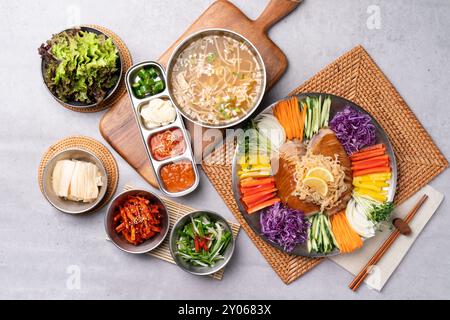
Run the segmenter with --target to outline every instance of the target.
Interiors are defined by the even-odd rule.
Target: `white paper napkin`
[[[366,277],[365,282],[368,286],[378,291],[380,291],[402,260],[426,224],[438,208],[444,198],[444,195],[430,186],[427,185],[394,210],[393,217],[399,217],[404,218],[419,200],[422,195],[427,194],[428,198],[419,210],[410,223],[412,233],[408,236],[400,235],[383,256],[377,265],[371,268],[370,274]],[[360,271],[391,233],[393,231],[388,229],[380,232],[374,237],[365,241],[362,249],[354,253],[332,257],[330,259],[354,275],[358,274]]]

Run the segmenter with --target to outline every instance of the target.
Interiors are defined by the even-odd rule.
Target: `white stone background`
[[[0,87],[0,164],[0,298],[96,299],[100,298],[175,299],[270,299],[303,299],[312,298],[339,299],[449,298],[450,289],[450,258],[448,254],[450,222],[448,201],[442,204],[381,294],[363,286],[356,295],[346,287],[353,277],[330,261],[326,261],[289,286],[283,284],[244,232],[238,238],[235,256],[227,267],[223,281],[191,276],[174,265],[146,256],[134,256],[120,251],[105,239],[103,220],[105,209],[92,215],[79,217],[63,214],[50,207],[39,191],[36,176],[41,155],[51,144],[66,136],[79,134],[91,136],[105,143],[98,130],[98,124],[103,113],[91,114],[74,113],[58,106],[42,85],[37,47],[54,33],[77,21],[76,16],[79,12],[81,23],[93,23],[109,27],[123,38],[136,61],[156,59],[212,1],[206,0],[137,1],[101,0],[43,1],[0,1],[0,67],[2,79]],[[306,0],[297,10],[270,30],[270,36],[286,54],[290,63],[288,70],[264,100],[265,105],[282,97],[342,54],[359,44],[364,46],[396,87],[445,155],[450,158],[448,98],[450,67],[450,2],[445,0],[341,0]],[[234,219],[203,173],[199,190],[179,201],[197,208],[207,208]],[[146,188],[150,188],[140,176],[113,151],[120,169],[119,191],[127,183]],[[250,18],[256,18],[268,1],[240,0],[234,1]],[[380,29],[368,28],[368,7],[379,6],[381,20]],[[430,184],[448,195],[450,171],[446,171]],[[80,286],[70,280],[69,272],[80,272]]]

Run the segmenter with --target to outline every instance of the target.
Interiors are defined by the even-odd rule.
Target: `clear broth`
[[[193,120],[209,125],[221,125],[234,122],[245,116],[255,105],[261,94],[264,75],[264,71],[252,49],[247,44],[225,35],[210,35],[196,40],[186,47],[176,59],[170,78],[173,96],[177,104],[186,115]]]

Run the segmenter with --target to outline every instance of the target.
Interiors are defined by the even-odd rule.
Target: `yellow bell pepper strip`
[[[244,164],[242,165],[241,166],[241,170],[246,171],[257,171],[263,169],[271,169],[270,163],[269,165],[258,165]]]
[[[353,181],[353,186],[374,191],[375,192],[381,193],[382,189],[382,188],[375,185],[369,182],[363,183]]]
[[[387,198],[386,194],[382,193],[375,192],[371,190],[361,188],[357,187],[354,191],[357,195],[366,196],[378,201],[383,202],[384,202],[388,199]]]
[[[238,174],[241,179],[253,177],[267,177],[271,176],[271,171],[266,171],[260,170],[262,171],[249,171],[247,172],[243,171],[239,171]]]

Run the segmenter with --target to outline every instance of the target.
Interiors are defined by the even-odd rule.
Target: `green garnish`
[[[163,91],[165,87],[163,82],[157,69],[153,67],[144,67],[138,71],[135,82],[131,84],[133,91],[137,98],[142,98],[148,95],[154,95],[159,93]]]
[[[216,58],[216,55],[214,53],[210,53],[207,55],[207,59],[208,63],[212,64],[212,62],[213,64]]]
[[[374,205],[373,204],[372,209],[368,215],[369,219],[375,223],[376,224],[380,222],[387,221],[391,215],[392,211],[394,210],[394,206],[392,202],[386,202],[378,205]]]
[[[178,232],[177,249],[176,254],[189,263],[196,266],[207,266],[211,267],[224,258],[224,253],[232,237],[231,232],[226,229],[223,223],[214,220],[206,214],[203,214],[192,219]]]

